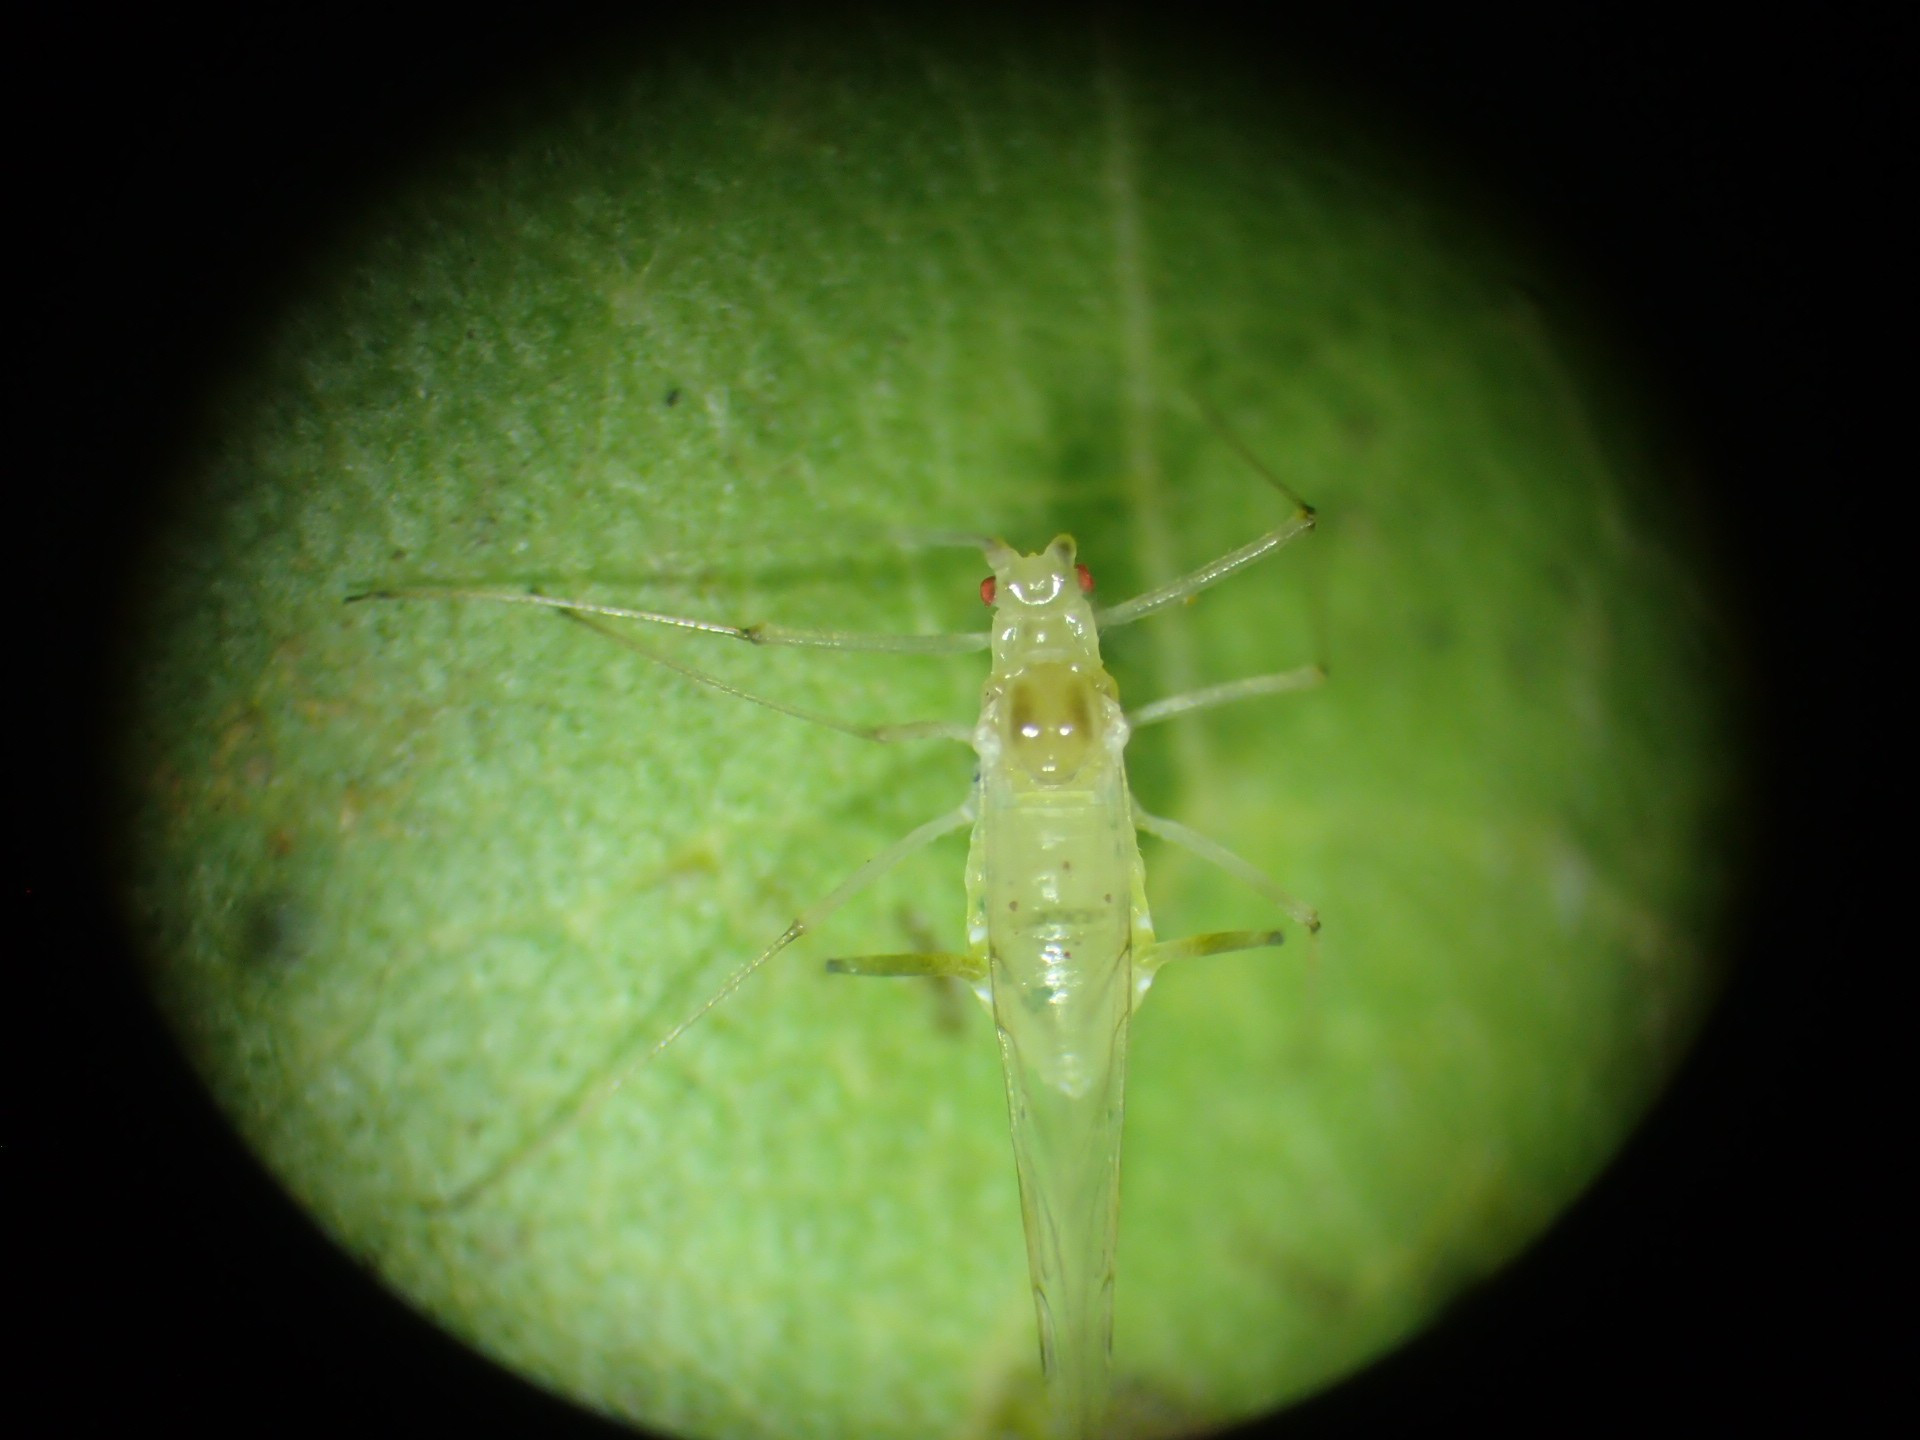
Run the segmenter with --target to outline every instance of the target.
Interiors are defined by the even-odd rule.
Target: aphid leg
[[[1241,930],[1204,933],[1174,941],[1157,943],[1134,955],[1132,963],[1134,1002],[1136,1007],[1164,965],[1171,962],[1250,949],[1276,947],[1284,943],[1284,934],[1279,931],[1255,931]]]
[[[711,996],[646,1049],[621,1060],[585,1082],[541,1123],[527,1141],[512,1149],[459,1188],[425,1206],[432,1211],[452,1211],[466,1207],[515,1170],[547,1148],[601,1106],[637,1071],[661,1054],[683,1034],[731,996],[769,960],[816,927],[872,881],[936,839],[973,822],[971,802],[914,829],[868,861],[820,901],[800,913],[777,939],[734,971]]]
[[[954,978],[975,986],[987,980],[988,966],[984,956],[945,952],[904,952],[831,958],[824,966],[831,973],[864,976],[889,977]]]
[[[757,645],[778,645],[874,652],[925,654],[965,653],[989,648],[990,636],[984,632],[925,635],[908,635],[798,628],[767,624],[739,625],[531,592],[460,587],[419,586],[369,590],[345,598],[347,604],[370,600],[419,599],[447,599],[523,605],[562,611],[578,616],[591,616],[633,621],[717,635]]]
[[[1096,623],[1103,630],[1126,624],[1184,601],[1278,549],[1314,527],[1315,517],[1311,508],[1303,507],[1280,526],[1177,579],[1096,614]]]
[[[1128,724],[1134,730],[1179,716],[1248,699],[1312,688],[1326,680],[1325,667],[1315,664],[1283,672],[1248,677],[1157,700],[1127,713]]]
[[[1305,928],[1308,933],[1307,977],[1310,990],[1318,987],[1320,921],[1316,911],[1293,897],[1257,868],[1214,841],[1181,824],[1143,812],[1136,803],[1132,818],[1137,829],[1183,847],[1244,882]],[[1279,932],[1240,931],[1210,933],[1152,946],[1134,959],[1134,1003],[1137,1007],[1161,967],[1170,961],[1283,943]]]
[[[1228,428],[1217,413],[1196,398],[1191,401],[1230,448],[1295,507],[1287,520],[1257,538],[1172,581],[1097,613],[1096,622],[1103,629],[1126,624],[1184,601],[1273,552],[1315,527],[1315,511],[1255,456]]]
[[[1177,822],[1148,814],[1134,804],[1132,821],[1140,831],[1181,846],[1242,881],[1312,933],[1318,931],[1320,922],[1316,912],[1289,894],[1258,869],[1220,844]]]
[[[828,973],[869,977],[922,979],[942,982],[940,992],[943,1003],[941,1025],[943,1029],[955,1029],[963,1022],[959,986],[963,986],[991,1010],[989,966],[985,956],[964,953],[924,951],[835,957],[824,962]]]
[[[1174,580],[1096,613],[1096,624],[1103,630],[1121,626],[1185,601],[1315,528],[1315,513],[1303,503],[1289,519],[1260,536]]]
[[[893,743],[925,739],[947,739],[970,745],[972,737],[971,727],[957,723],[932,721],[866,726],[851,725],[827,714],[747,692],[705,671],[655,651],[632,636],[578,611],[562,609],[559,613],[656,663],[700,684],[775,711],[858,738],[885,743]]]
[[[901,529],[888,532],[890,539],[903,549],[961,549],[980,552],[993,543],[992,538],[982,533],[938,530]]]

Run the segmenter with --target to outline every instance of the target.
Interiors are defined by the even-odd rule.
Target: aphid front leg
[[[550,596],[533,591],[426,585],[372,589],[345,597],[348,604],[370,601],[436,599],[511,604],[566,612],[576,617],[590,615],[718,636],[751,644],[901,654],[963,654],[988,648],[990,641],[986,633],[900,634],[793,627],[762,623],[741,625],[611,604],[585,599]]]
[[[1231,449],[1293,506],[1293,513],[1284,521],[1254,539],[1165,584],[1097,612],[1095,618],[1100,629],[1113,629],[1189,600],[1197,594],[1275,552],[1316,526],[1315,510],[1266,467],[1228,428],[1213,409],[1200,403],[1202,414]],[[1234,684],[1258,684],[1259,678]],[[1247,693],[1275,693],[1256,689]]]

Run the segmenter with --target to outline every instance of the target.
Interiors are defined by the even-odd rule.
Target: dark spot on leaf
[[[305,959],[310,945],[311,918],[292,897],[283,891],[275,890],[256,896],[248,903],[242,919],[238,960],[249,969],[269,974],[291,970]]]
[[[665,405],[670,408],[676,406],[682,393],[677,386],[668,390],[664,398]]]

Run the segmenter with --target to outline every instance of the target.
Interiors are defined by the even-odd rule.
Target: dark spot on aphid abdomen
[[[1056,907],[1023,909],[1019,922],[1007,924],[996,939],[993,964],[1017,984],[1022,1006],[1035,1013],[1068,1002],[1071,1010],[1074,997],[1098,992],[1102,988],[1096,979],[1121,962],[1131,947],[1127,925],[1117,922],[1113,908]]]

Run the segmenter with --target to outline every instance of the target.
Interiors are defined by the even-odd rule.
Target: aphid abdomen
[[[1125,1013],[1116,996],[1127,987],[1131,941],[1131,895],[1127,880],[1131,835],[1109,797],[1034,795],[996,797],[987,785],[983,873],[996,1017],[1018,1034],[1030,1060],[1056,1089],[1085,1089],[1088,1070],[1103,1063],[1110,1047],[1110,1017]]]
[[[1004,775],[982,778],[978,877],[986,912],[992,1003],[1001,1049],[1043,1361],[1059,1434],[1090,1434],[1108,1393],[1127,1024],[1132,1005],[1133,885],[1134,848],[1124,777],[1118,767],[1094,766],[1099,782],[1092,790],[1021,787]]]

